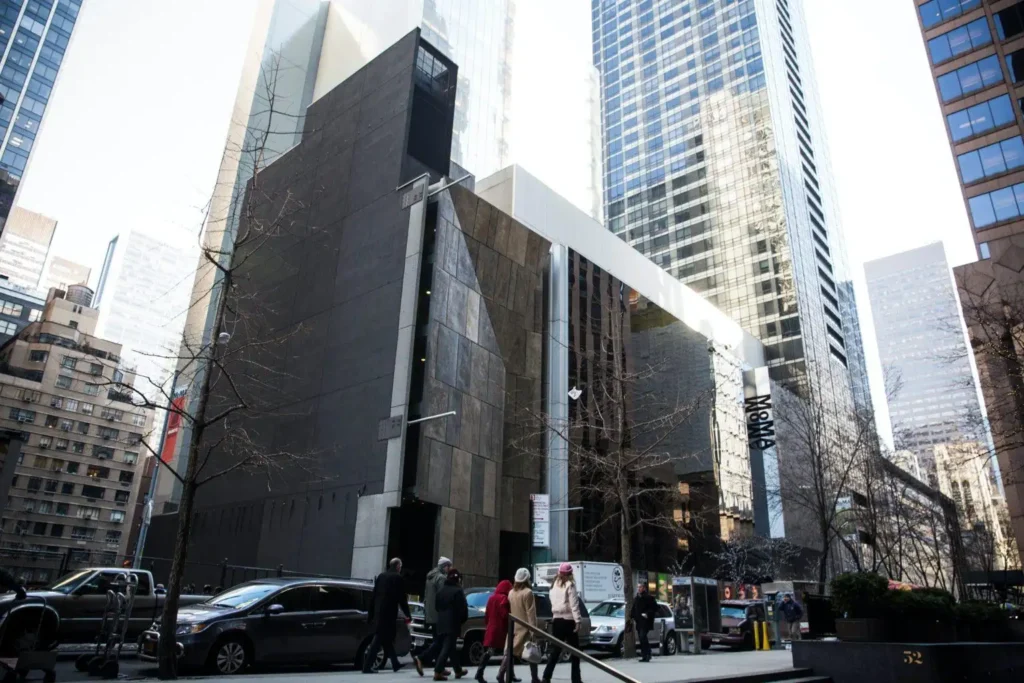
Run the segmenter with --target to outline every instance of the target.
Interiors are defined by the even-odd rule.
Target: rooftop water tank
[[[91,307],[94,294],[93,290],[87,286],[82,284],[77,284],[68,286],[66,292],[66,300],[87,307]]]

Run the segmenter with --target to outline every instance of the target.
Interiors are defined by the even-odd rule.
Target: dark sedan
[[[764,602],[760,600],[722,600],[720,606],[722,627],[720,633],[702,633],[702,646],[708,649],[712,644],[719,645],[726,645],[734,648],[751,650],[755,645],[754,629],[756,624],[765,621],[766,616]]]
[[[237,674],[253,664],[267,665],[359,663],[373,635],[367,620],[367,611],[372,598],[373,583],[352,580],[296,579],[267,579],[242,584],[196,605],[181,609],[178,614],[177,637],[180,662],[183,668],[204,669],[220,674]],[[139,657],[145,661],[155,661],[159,636],[157,623],[140,637]],[[411,640],[407,624],[400,613],[395,648],[400,656],[409,653]]]

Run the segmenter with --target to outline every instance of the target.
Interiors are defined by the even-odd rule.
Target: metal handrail
[[[510,614],[507,638],[507,656],[512,657],[513,649],[513,626],[517,624],[524,627],[529,631],[538,636],[544,638],[599,669],[625,683],[641,683],[637,680],[586,653],[556,638],[549,633]],[[506,679],[505,683],[511,683],[510,676],[511,667],[506,667],[505,672]]]

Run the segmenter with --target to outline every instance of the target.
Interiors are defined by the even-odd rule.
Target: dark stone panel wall
[[[464,188],[454,187],[439,197],[429,314],[423,412],[430,415],[455,409],[457,416],[425,424],[420,439],[415,491],[417,498],[441,506],[437,538],[438,552],[452,557],[471,583],[485,583],[497,579],[500,531],[528,531],[529,495],[538,491],[541,469],[540,450],[528,456],[515,452],[510,441],[515,413],[527,405],[540,409],[542,388],[543,288],[550,244]]]
[[[408,219],[395,188],[407,179],[406,147],[418,31],[412,32],[309,108],[301,143],[271,164],[260,176],[254,214],[268,222],[282,206],[289,207],[286,229],[252,254],[239,276],[239,286],[253,301],[242,305],[263,311],[260,333],[288,337],[285,343],[257,359],[263,366],[246,385],[275,410],[252,424],[234,423],[251,429],[258,443],[269,449],[287,448],[306,457],[270,473],[234,473],[211,482],[200,490],[190,559],[196,562],[219,562],[226,557],[233,563],[342,575],[350,570],[357,496],[382,491],[387,442],[377,440],[377,421],[389,416]],[[232,340],[245,340],[252,330],[238,330]],[[247,522],[229,522],[242,514]]]

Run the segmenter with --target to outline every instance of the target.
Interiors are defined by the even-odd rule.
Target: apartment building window
[[[110,474],[110,468],[96,465],[90,465],[87,470],[86,476],[96,479],[108,479]]]
[[[82,402],[80,406],[80,410],[83,414],[92,415],[94,410],[93,404],[85,402]],[[92,385],[86,385],[89,386],[94,386]]]
[[[100,520],[101,509],[97,507],[87,506],[79,506],[77,512],[77,516],[79,519]]]
[[[82,454],[85,450],[85,444],[82,442],[76,441],[72,443],[72,452]]]
[[[96,384],[90,383],[86,383],[84,386],[84,393],[91,395],[98,395],[100,392],[100,386]]]
[[[67,451],[68,449],[69,443],[68,439],[58,438],[55,444],[55,450],[62,451]]]
[[[96,363],[90,363],[90,374],[96,376],[102,375],[103,365]]]
[[[0,334],[5,334],[10,336],[14,336],[17,332],[17,324],[7,321],[0,321]]]
[[[61,375],[56,378],[55,383],[55,387],[65,389],[71,389],[73,380],[69,377]]]
[[[127,443],[130,445],[135,446],[140,444],[142,440],[142,435],[138,433],[133,432],[128,435],[127,439]]]
[[[55,396],[51,397],[50,406],[58,409],[63,406],[63,398]]]
[[[124,454],[123,461],[127,464],[133,465],[137,463],[138,459],[138,453],[136,452],[125,451]]]
[[[122,533],[121,531],[117,530],[108,530],[106,533],[106,541],[109,543],[119,543]]]
[[[34,423],[36,416],[36,412],[34,411],[15,408],[11,408],[9,415],[9,419],[24,423]]]
[[[90,425],[85,422],[78,422],[76,429],[77,432],[84,435],[88,435],[90,431]]]
[[[129,501],[130,495],[129,491],[120,490],[115,492],[114,501],[120,503],[125,503]]]
[[[53,501],[40,501],[38,508],[38,512],[41,514],[52,514],[54,505]]]
[[[101,418],[114,421],[122,421],[123,417],[123,411],[108,408],[104,408],[101,412]]]
[[[32,350],[29,354],[29,362],[45,362],[48,356],[48,352],[39,350]]]
[[[129,484],[133,481],[134,477],[134,472],[126,471],[121,471],[119,475],[119,482],[123,484]]]
[[[45,535],[47,527],[47,523],[43,522],[36,522],[33,526],[32,532],[31,533],[35,535]]]
[[[47,479],[44,484],[44,491],[48,493],[56,493],[58,489],[59,483],[57,480]]]
[[[39,469],[48,469],[50,461],[50,459],[44,456],[35,456],[33,460],[33,466]]]
[[[100,499],[104,498],[105,490],[103,487],[86,485],[83,485],[82,490],[82,496],[83,496],[89,499]]]
[[[94,528],[86,527],[76,527],[78,526],[72,528],[71,537],[77,540],[92,540],[95,536],[96,531]]]
[[[22,305],[0,299],[0,313],[14,317],[19,317],[22,315],[23,309]]]
[[[64,524],[51,524],[49,536],[52,537],[62,537],[64,532]]]
[[[114,451],[110,448],[94,445],[92,451],[93,456],[99,459],[108,460],[113,459]]]
[[[112,510],[110,513],[110,521],[114,523],[123,523],[125,516],[124,511],[116,510]]]
[[[68,462],[66,471],[70,474],[77,474],[80,466],[79,463],[72,462]]]
[[[29,318],[29,322],[35,322],[40,320],[42,316],[42,310],[33,308],[34,309],[30,309]]]
[[[119,435],[119,430],[110,427],[100,426],[98,432],[100,437],[106,440],[115,440]]]
[[[77,412],[79,405],[79,401],[74,399],[64,399],[64,410],[71,412]]]
[[[75,424],[73,420],[61,419],[59,427],[61,431],[67,432],[71,432],[73,429]]]
[[[75,487],[74,483],[66,482],[62,484],[62,489],[61,491],[62,495],[73,495],[74,493]]]
[[[133,426],[144,426],[146,421],[146,417],[144,414],[134,413],[132,415],[132,422]]]
[[[51,445],[53,439],[49,436],[42,436],[39,438],[38,447],[41,449],[48,449]]]
[[[77,363],[77,359],[73,357],[68,355],[64,355],[61,359],[60,367],[70,369],[72,370],[76,368]]]

